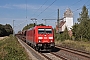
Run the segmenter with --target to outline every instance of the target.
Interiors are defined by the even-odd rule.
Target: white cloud
[[[7,4],[6,5],[0,6],[0,8],[4,8],[13,9],[11,8],[16,9],[16,8],[19,9],[26,9],[26,4],[15,4],[11,5]],[[39,5],[33,5],[27,4],[27,9],[37,9],[41,6]],[[45,8],[45,7],[46,6],[42,7]]]
[[[20,9],[26,9],[26,4],[15,4],[11,5],[9,4],[5,4],[7,5],[0,6],[0,8],[4,8],[13,9],[17,9],[15,8]],[[47,8],[49,5],[42,5],[44,6],[40,5],[33,5],[27,4],[27,9],[36,9],[36,10],[40,8],[43,9]],[[49,9],[56,9],[61,8],[59,9],[63,9],[67,6],[53,6],[55,5],[51,6],[50,5]],[[41,8],[41,6],[42,6],[42,7]]]
[[[12,9],[12,6],[7,4],[6,5],[0,6],[0,8],[5,8]]]

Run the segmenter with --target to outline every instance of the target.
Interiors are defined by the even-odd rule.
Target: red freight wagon
[[[36,26],[30,29],[26,32],[26,42],[28,43],[35,48],[35,49],[39,51],[40,50],[46,49],[50,49],[51,51],[52,47],[53,49],[55,45],[54,40],[54,32],[52,26]]]

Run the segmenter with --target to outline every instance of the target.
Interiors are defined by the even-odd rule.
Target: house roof
[[[73,17],[73,14],[71,10],[70,9],[69,7],[65,12],[64,15],[64,17]]]
[[[67,21],[61,21],[59,27],[60,25],[60,29],[66,22]]]

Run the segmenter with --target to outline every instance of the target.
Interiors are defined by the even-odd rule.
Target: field
[[[1,40],[0,41],[0,60],[29,60],[28,56],[25,50],[19,43],[16,38],[11,35],[10,36],[5,38]]]
[[[70,40],[67,40],[63,41],[57,41],[55,42],[57,46],[58,45],[66,47],[73,48],[79,50],[85,51],[90,53],[90,41],[86,42],[82,41],[74,41]]]

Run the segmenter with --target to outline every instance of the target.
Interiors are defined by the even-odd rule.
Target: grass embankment
[[[4,40],[0,40],[0,60],[29,60],[27,53],[26,53],[24,48],[20,45],[16,38],[11,35],[7,38],[2,39]]]
[[[86,42],[82,41],[74,41],[70,40],[67,40],[63,41],[56,41],[56,44],[59,45],[66,47],[73,48],[78,50],[82,50],[90,53],[90,41]]]

